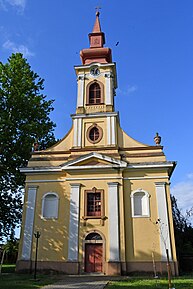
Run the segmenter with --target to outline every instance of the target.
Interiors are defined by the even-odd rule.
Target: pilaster
[[[120,261],[120,253],[119,234],[119,218],[118,213],[119,215],[118,202],[118,190],[119,184],[116,182],[111,182],[113,183],[108,183],[108,201],[109,221],[109,261],[113,262],[117,262]]]
[[[78,247],[79,227],[79,208],[80,196],[80,192],[81,184],[71,184],[70,201],[70,213],[69,232],[68,251],[68,260],[71,261],[78,261]]]
[[[157,182],[155,183],[156,189],[157,204],[158,210],[158,217],[160,221],[160,240],[161,250],[162,260],[165,261],[166,261],[167,258],[166,253],[166,249],[168,249],[169,254],[169,258],[172,259],[171,250],[170,231],[169,225],[168,212],[166,194],[166,183],[164,182]]]
[[[30,260],[31,258],[32,242],[33,238],[34,222],[35,205],[36,201],[36,197],[38,186],[31,186],[29,187],[28,188],[28,195],[26,205],[26,214],[25,219],[24,232],[22,250],[21,259],[24,260]]]

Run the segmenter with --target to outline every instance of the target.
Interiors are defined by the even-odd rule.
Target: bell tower
[[[86,49],[81,50],[80,54],[82,65],[75,67],[77,78],[77,101],[76,114],[72,115],[74,129],[73,144],[73,148],[95,147],[110,146],[117,147],[117,134],[118,114],[114,109],[114,101],[115,91],[117,87],[116,64],[112,62],[112,54],[110,48],[104,47],[105,41],[105,34],[101,31],[101,27],[99,17],[99,12],[97,12],[93,30],[89,35],[89,39],[90,47]]]

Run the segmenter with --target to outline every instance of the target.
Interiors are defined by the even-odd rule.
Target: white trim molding
[[[107,168],[125,168],[127,167],[127,163],[124,161],[118,160],[111,157],[94,152],[88,154],[77,158],[77,159],[70,161],[61,166],[62,169],[65,170],[84,169],[88,169]],[[95,158],[104,161],[108,162],[110,164],[102,165],[96,165],[98,166],[89,165],[79,166],[78,164],[86,160],[93,159],[91,158]]]
[[[26,180],[25,184],[43,183],[61,182],[69,181],[74,180],[108,180],[112,179],[129,180],[137,180],[154,179],[159,180],[163,179],[167,180],[170,178],[167,176],[152,176],[134,177],[121,177],[119,176],[115,177],[111,176],[113,177],[74,177],[68,178],[56,179],[50,180],[46,179],[38,180]],[[97,166],[92,166],[95,168],[97,168]]]
[[[171,250],[170,233],[169,223],[168,212],[166,194],[166,187],[165,189],[166,183],[164,182],[157,182],[155,183],[156,191],[157,202],[158,212],[158,218],[160,221],[160,229],[159,227],[160,235],[160,242],[161,250],[162,260],[166,261],[167,259],[166,253],[166,249],[168,249],[170,261],[172,256],[171,254]]]
[[[79,229],[79,216],[80,212],[79,212],[80,192],[81,184],[70,184],[71,188],[70,197],[70,212],[69,231],[68,250],[68,260],[71,261],[78,261],[78,249]]]
[[[23,241],[21,259],[24,260],[30,260],[31,258],[32,242],[33,238],[34,222],[35,209],[36,197],[38,186],[29,186],[28,189],[28,193],[26,205],[26,210],[25,221],[24,230]]]
[[[120,253],[119,234],[119,200],[118,202],[119,197],[118,195],[119,183],[117,182],[111,182],[109,183],[108,184],[108,201],[109,221],[109,241],[110,253],[109,251],[110,256],[109,260],[115,262],[120,260]]]
[[[74,121],[74,119],[83,118],[81,119],[86,118],[95,118],[99,117],[99,118],[103,117],[114,116],[118,116],[118,113],[116,112],[97,112],[99,113],[95,112],[97,113],[80,114],[72,114],[71,116]]]

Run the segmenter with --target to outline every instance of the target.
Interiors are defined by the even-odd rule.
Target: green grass
[[[165,279],[145,279],[147,278],[142,279],[132,278],[125,281],[114,282],[110,282],[108,286],[106,287],[109,289],[127,289],[131,288],[136,289],[166,289],[170,286],[168,286],[168,281]],[[172,280],[172,282],[173,288],[178,289],[193,289],[193,278],[188,278],[183,277],[185,278],[176,278]]]
[[[44,285],[48,285],[56,282],[57,280],[58,282],[58,278],[57,276],[41,275],[37,275],[37,281],[33,279],[33,275],[20,274],[12,273],[2,273],[4,274],[0,275],[0,288],[3,289],[31,289],[40,288],[44,286]]]
[[[33,275],[20,274],[12,273],[15,269],[15,265],[3,265],[3,272],[0,276],[0,289],[35,289],[43,287],[45,285],[53,284],[59,280],[61,276],[55,275],[37,275],[37,281],[33,279]],[[156,280],[154,279],[132,277],[127,279],[123,281],[118,281],[110,282],[107,287],[109,289],[127,289],[131,288],[132,289],[168,289],[168,281],[164,278]],[[189,277],[184,277],[176,278],[172,280],[173,287],[176,289],[193,289],[193,276]]]
[[[14,273],[15,271],[15,269],[16,265],[14,264],[4,264],[2,267],[2,273]]]

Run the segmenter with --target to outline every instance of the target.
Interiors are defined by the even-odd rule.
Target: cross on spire
[[[96,16],[99,16],[100,12],[98,11],[101,10],[101,7],[97,6],[98,7],[95,7],[96,12]]]

